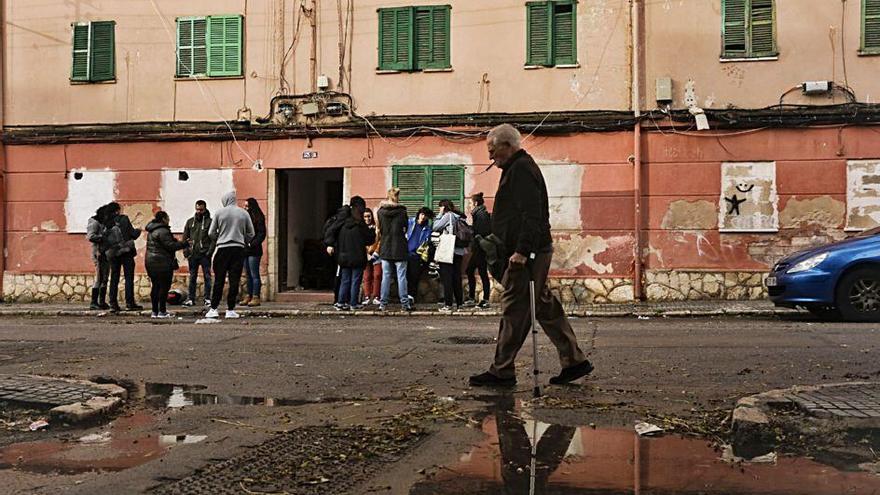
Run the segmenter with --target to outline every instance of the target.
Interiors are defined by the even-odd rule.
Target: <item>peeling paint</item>
[[[167,169],[162,171],[160,191],[161,208],[170,214],[171,227],[174,232],[182,232],[186,222],[193,214],[195,200],[202,199],[206,201],[209,211],[215,211],[222,207],[221,200],[222,195],[234,189],[233,173],[232,169]]]
[[[604,238],[597,236],[589,236],[573,235],[567,239],[557,239],[554,243],[554,254],[551,269],[558,270],[573,269],[583,264],[598,274],[608,274],[613,273],[612,265],[599,263],[595,258],[600,254],[606,252],[609,248],[609,242]]]
[[[582,230],[581,205],[582,183],[584,168],[579,165],[568,162],[562,162],[542,160],[536,160],[544,177],[548,193],[550,216],[550,222],[554,230]]]
[[[147,223],[151,220],[154,215],[154,205],[151,203],[137,203],[131,204],[123,205],[123,214],[128,216],[133,226],[137,228],[144,228]]]
[[[40,226],[40,230],[51,232],[57,232],[61,230],[57,223],[52,219],[41,222]]]
[[[778,206],[778,197],[776,187],[776,162],[733,162],[722,164],[721,185],[721,195],[719,199],[718,223],[720,230],[731,232],[775,232],[779,229]]]
[[[716,228],[718,224],[717,205],[711,202],[704,200],[691,201],[683,200],[678,200],[670,203],[669,207],[662,221],[661,228],[669,230],[708,230]]]
[[[846,210],[844,203],[836,200],[829,196],[823,196],[814,198],[802,199],[790,198],[785,207],[780,214],[780,227],[784,229],[811,226],[817,226],[831,228],[839,228],[844,222]]]
[[[871,228],[880,224],[880,161],[872,160],[847,161],[847,199],[846,230],[863,230]]]
[[[99,206],[112,202],[115,198],[117,173],[108,169],[102,170],[90,170],[82,169],[69,170],[67,182],[67,197],[65,203],[66,232],[71,233],[85,233],[89,217],[93,216]]]

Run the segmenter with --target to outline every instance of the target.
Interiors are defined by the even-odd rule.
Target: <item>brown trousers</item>
[[[515,358],[529,334],[531,327],[530,302],[530,271],[528,266],[510,264],[501,282],[504,288],[501,299],[502,314],[494,362],[489,372],[501,378],[515,377]],[[552,258],[552,252],[537,254],[530,264],[535,283],[536,305],[536,317],[545,333],[557,349],[561,365],[565,368],[579,364],[586,359],[583,353],[577,344],[577,340],[560,301],[551,293],[546,284]]]

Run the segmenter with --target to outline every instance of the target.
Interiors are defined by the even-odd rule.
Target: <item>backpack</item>
[[[134,251],[134,243],[126,238],[118,222],[114,221],[112,226],[106,229],[104,238],[106,247],[105,254],[108,258],[115,258],[123,254],[129,253]]]
[[[459,217],[454,226],[455,247],[469,247],[473,241],[474,235],[473,227],[467,223],[464,217]]]

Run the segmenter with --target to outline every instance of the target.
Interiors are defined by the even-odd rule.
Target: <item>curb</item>
[[[600,310],[583,310],[567,311],[568,317],[581,318],[635,318],[644,319],[653,317],[666,318],[713,317],[724,316],[774,316],[807,314],[801,311],[786,309],[758,309],[744,308],[740,309],[722,308],[721,309],[671,310],[653,310],[633,309],[604,311]],[[417,310],[409,313],[402,311],[346,311],[285,309],[275,310],[241,310],[242,317],[261,318],[317,317],[337,316],[342,317],[407,317],[411,316],[454,317],[498,317],[502,314],[498,310],[462,311],[451,313],[442,313],[438,311]],[[30,316],[43,317],[109,317],[116,316],[139,317],[150,317],[150,311],[123,311],[114,314],[104,311],[99,312],[87,310],[34,310],[28,309],[12,310],[0,310],[0,317]],[[176,317],[189,317],[200,318],[204,312],[172,311]]]

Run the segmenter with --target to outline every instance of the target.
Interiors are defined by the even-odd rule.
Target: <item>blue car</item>
[[[777,306],[793,308],[801,307],[824,319],[843,319],[849,321],[880,321],[880,226],[843,241],[795,253],[777,262],[765,281],[771,301]]]

